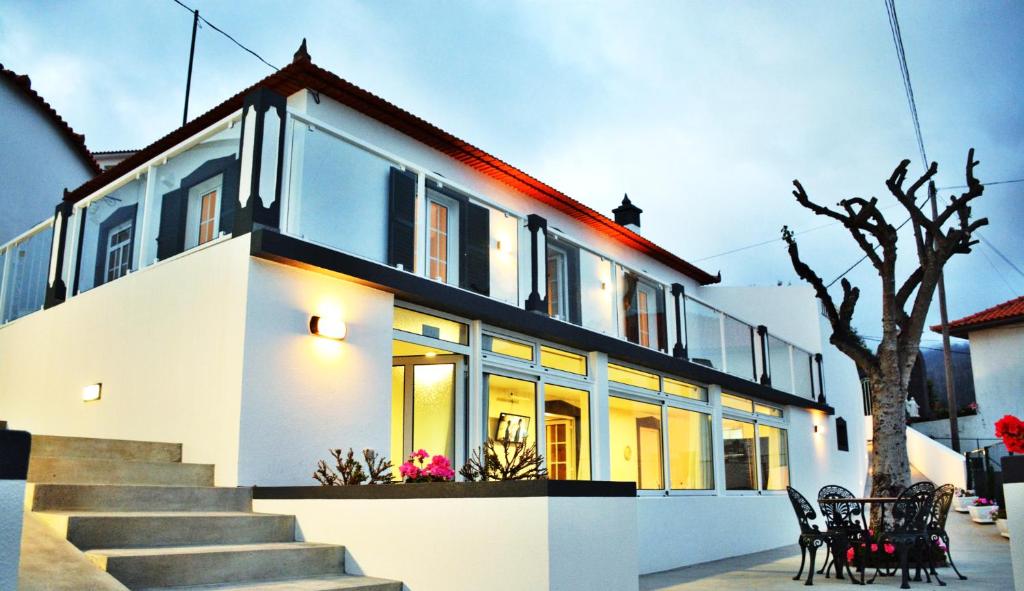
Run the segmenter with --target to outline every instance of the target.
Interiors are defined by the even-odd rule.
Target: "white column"
[[[611,479],[610,462],[610,447],[609,440],[610,436],[609,417],[609,394],[607,374],[607,354],[600,352],[589,352],[588,359],[591,373],[594,379],[594,384],[590,399],[591,407],[591,444],[592,480],[607,480]]]

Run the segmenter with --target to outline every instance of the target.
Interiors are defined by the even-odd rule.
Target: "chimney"
[[[621,205],[613,210],[615,222],[639,234],[640,232],[640,215],[643,210],[633,205],[627,194],[625,194]]]

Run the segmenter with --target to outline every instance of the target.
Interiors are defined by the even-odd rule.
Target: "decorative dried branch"
[[[369,476],[368,484],[390,484],[394,482],[393,478],[391,474],[392,462],[382,455],[378,455],[376,451],[371,449],[364,449],[363,454]]]
[[[354,451],[350,448],[344,455],[341,449],[328,450],[335,459],[336,469],[330,468],[325,461],[320,460],[312,477],[324,486],[334,486],[357,485],[365,483],[372,484],[389,484],[393,482],[390,472],[392,464],[387,458],[371,449],[363,449],[363,457],[367,466],[367,471],[355,457]]]
[[[536,446],[529,446],[523,443],[502,442],[490,439],[481,447],[473,451],[466,463],[458,472],[468,481],[494,480],[499,481],[547,479],[547,474],[543,457],[537,450]]]

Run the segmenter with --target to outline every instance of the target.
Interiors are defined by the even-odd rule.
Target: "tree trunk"
[[[871,456],[871,497],[889,497],[896,496],[905,488],[910,485],[910,468],[906,442],[906,431],[905,401],[908,393],[897,380],[886,379],[882,374],[871,376],[873,427],[873,452]],[[875,504],[872,508],[871,524],[874,530],[879,532],[882,520],[881,505]]]

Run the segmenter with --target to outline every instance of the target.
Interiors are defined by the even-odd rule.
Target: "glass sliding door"
[[[637,489],[664,489],[663,476],[661,405],[647,403],[611,396],[609,400],[609,438],[611,457],[611,480],[636,482]]]
[[[544,392],[544,407],[546,460],[549,480],[590,480],[590,433],[589,392],[553,384],[546,384]]]
[[[495,440],[500,450],[503,445],[522,445],[535,446],[537,442],[537,387],[535,382],[494,374],[485,374],[485,383],[488,407],[485,438]]]
[[[714,488],[711,425],[711,418],[709,414],[669,406],[668,413],[669,459],[671,488],[675,490],[708,490]]]
[[[463,357],[458,355],[393,357],[392,382],[392,458],[396,465],[413,451],[423,449],[432,455],[443,454],[455,463],[456,443],[456,402],[462,374]]]
[[[725,481],[727,490],[757,490],[757,479],[756,474],[754,424],[750,422],[741,421],[730,419],[722,419],[725,468]]]
[[[762,424],[758,424],[758,432],[760,452],[761,486],[762,490],[784,490],[789,484],[788,443],[787,430]]]

